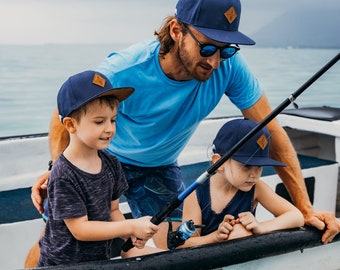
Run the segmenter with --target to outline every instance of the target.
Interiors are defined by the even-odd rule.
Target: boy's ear
[[[69,117],[65,117],[63,120],[63,124],[66,130],[71,134],[75,133],[76,131],[76,120],[73,118]]]

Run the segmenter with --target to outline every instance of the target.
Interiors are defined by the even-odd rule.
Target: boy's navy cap
[[[270,138],[268,130],[265,128],[263,128],[246,142],[231,158],[246,165],[255,166],[286,166],[282,163],[273,159],[269,158],[269,150]],[[213,142],[213,152],[219,154],[223,156],[229,151],[254,128],[258,125],[258,123],[248,119],[236,119],[228,122],[224,124],[217,134]]]
[[[241,5],[240,0],[179,0],[176,6],[175,18],[182,22],[190,25],[209,38],[219,42],[235,44],[250,45],[254,45],[255,41],[238,31],[241,14]]]
[[[121,102],[133,93],[134,89],[129,87],[119,88],[113,88],[110,82],[103,74],[93,71],[89,70],[74,75],[68,78],[61,87],[58,94],[57,99],[57,103],[59,114],[60,120],[63,121],[64,117],[68,116],[74,111],[83,105],[92,100],[100,96],[113,95]]]

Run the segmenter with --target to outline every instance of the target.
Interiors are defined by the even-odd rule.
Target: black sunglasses
[[[217,50],[220,50],[220,55],[221,59],[226,59],[232,57],[236,52],[240,50],[240,49],[237,44],[234,46],[229,44],[225,46],[220,47],[215,45],[209,44],[201,44],[193,34],[190,29],[186,26],[184,24],[184,27],[191,36],[195,41],[200,48],[200,55],[203,57],[209,57],[216,53]]]

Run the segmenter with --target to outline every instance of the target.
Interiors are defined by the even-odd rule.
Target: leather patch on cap
[[[229,8],[224,14],[224,15],[230,24],[232,24],[235,19],[237,18],[238,14],[236,12],[234,7],[233,6]]]
[[[104,87],[106,82],[106,80],[98,74],[96,73],[94,76],[92,83],[97,85],[101,87]]]
[[[262,150],[264,150],[268,144],[267,138],[266,138],[265,134],[263,134],[258,138],[257,143]]]

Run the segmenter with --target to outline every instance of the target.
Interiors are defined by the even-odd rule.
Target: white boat
[[[340,234],[335,238],[332,244],[322,245],[320,241],[322,232],[306,227],[297,229],[284,231],[233,240],[222,243],[164,252],[150,255],[127,259],[118,259],[68,266],[55,267],[50,269],[191,269],[214,269],[224,267],[228,269],[302,269],[340,269]],[[44,222],[32,204],[30,196],[30,189],[37,176],[46,171],[49,158],[48,138],[46,133],[32,135],[0,138],[0,249],[0,269],[19,269],[23,268],[26,255],[33,244],[37,241],[44,226]],[[316,107],[296,110],[287,110],[276,117],[290,137],[297,151],[310,197],[315,209],[329,211],[336,213],[336,205],[340,206],[337,188],[339,177],[340,149],[340,108]],[[191,183],[209,167],[207,150],[219,128],[227,121],[236,117],[205,119],[201,124],[179,158],[179,162],[187,185]],[[288,196],[283,185],[273,169],[264,169],[263,179],[275,190],[283,196]],[[261,220],[269,218],[270,214],[259,205],[256,216]],[[129,209],[126,202],[121,202],[121,208],[124,213],[128,213]]]

